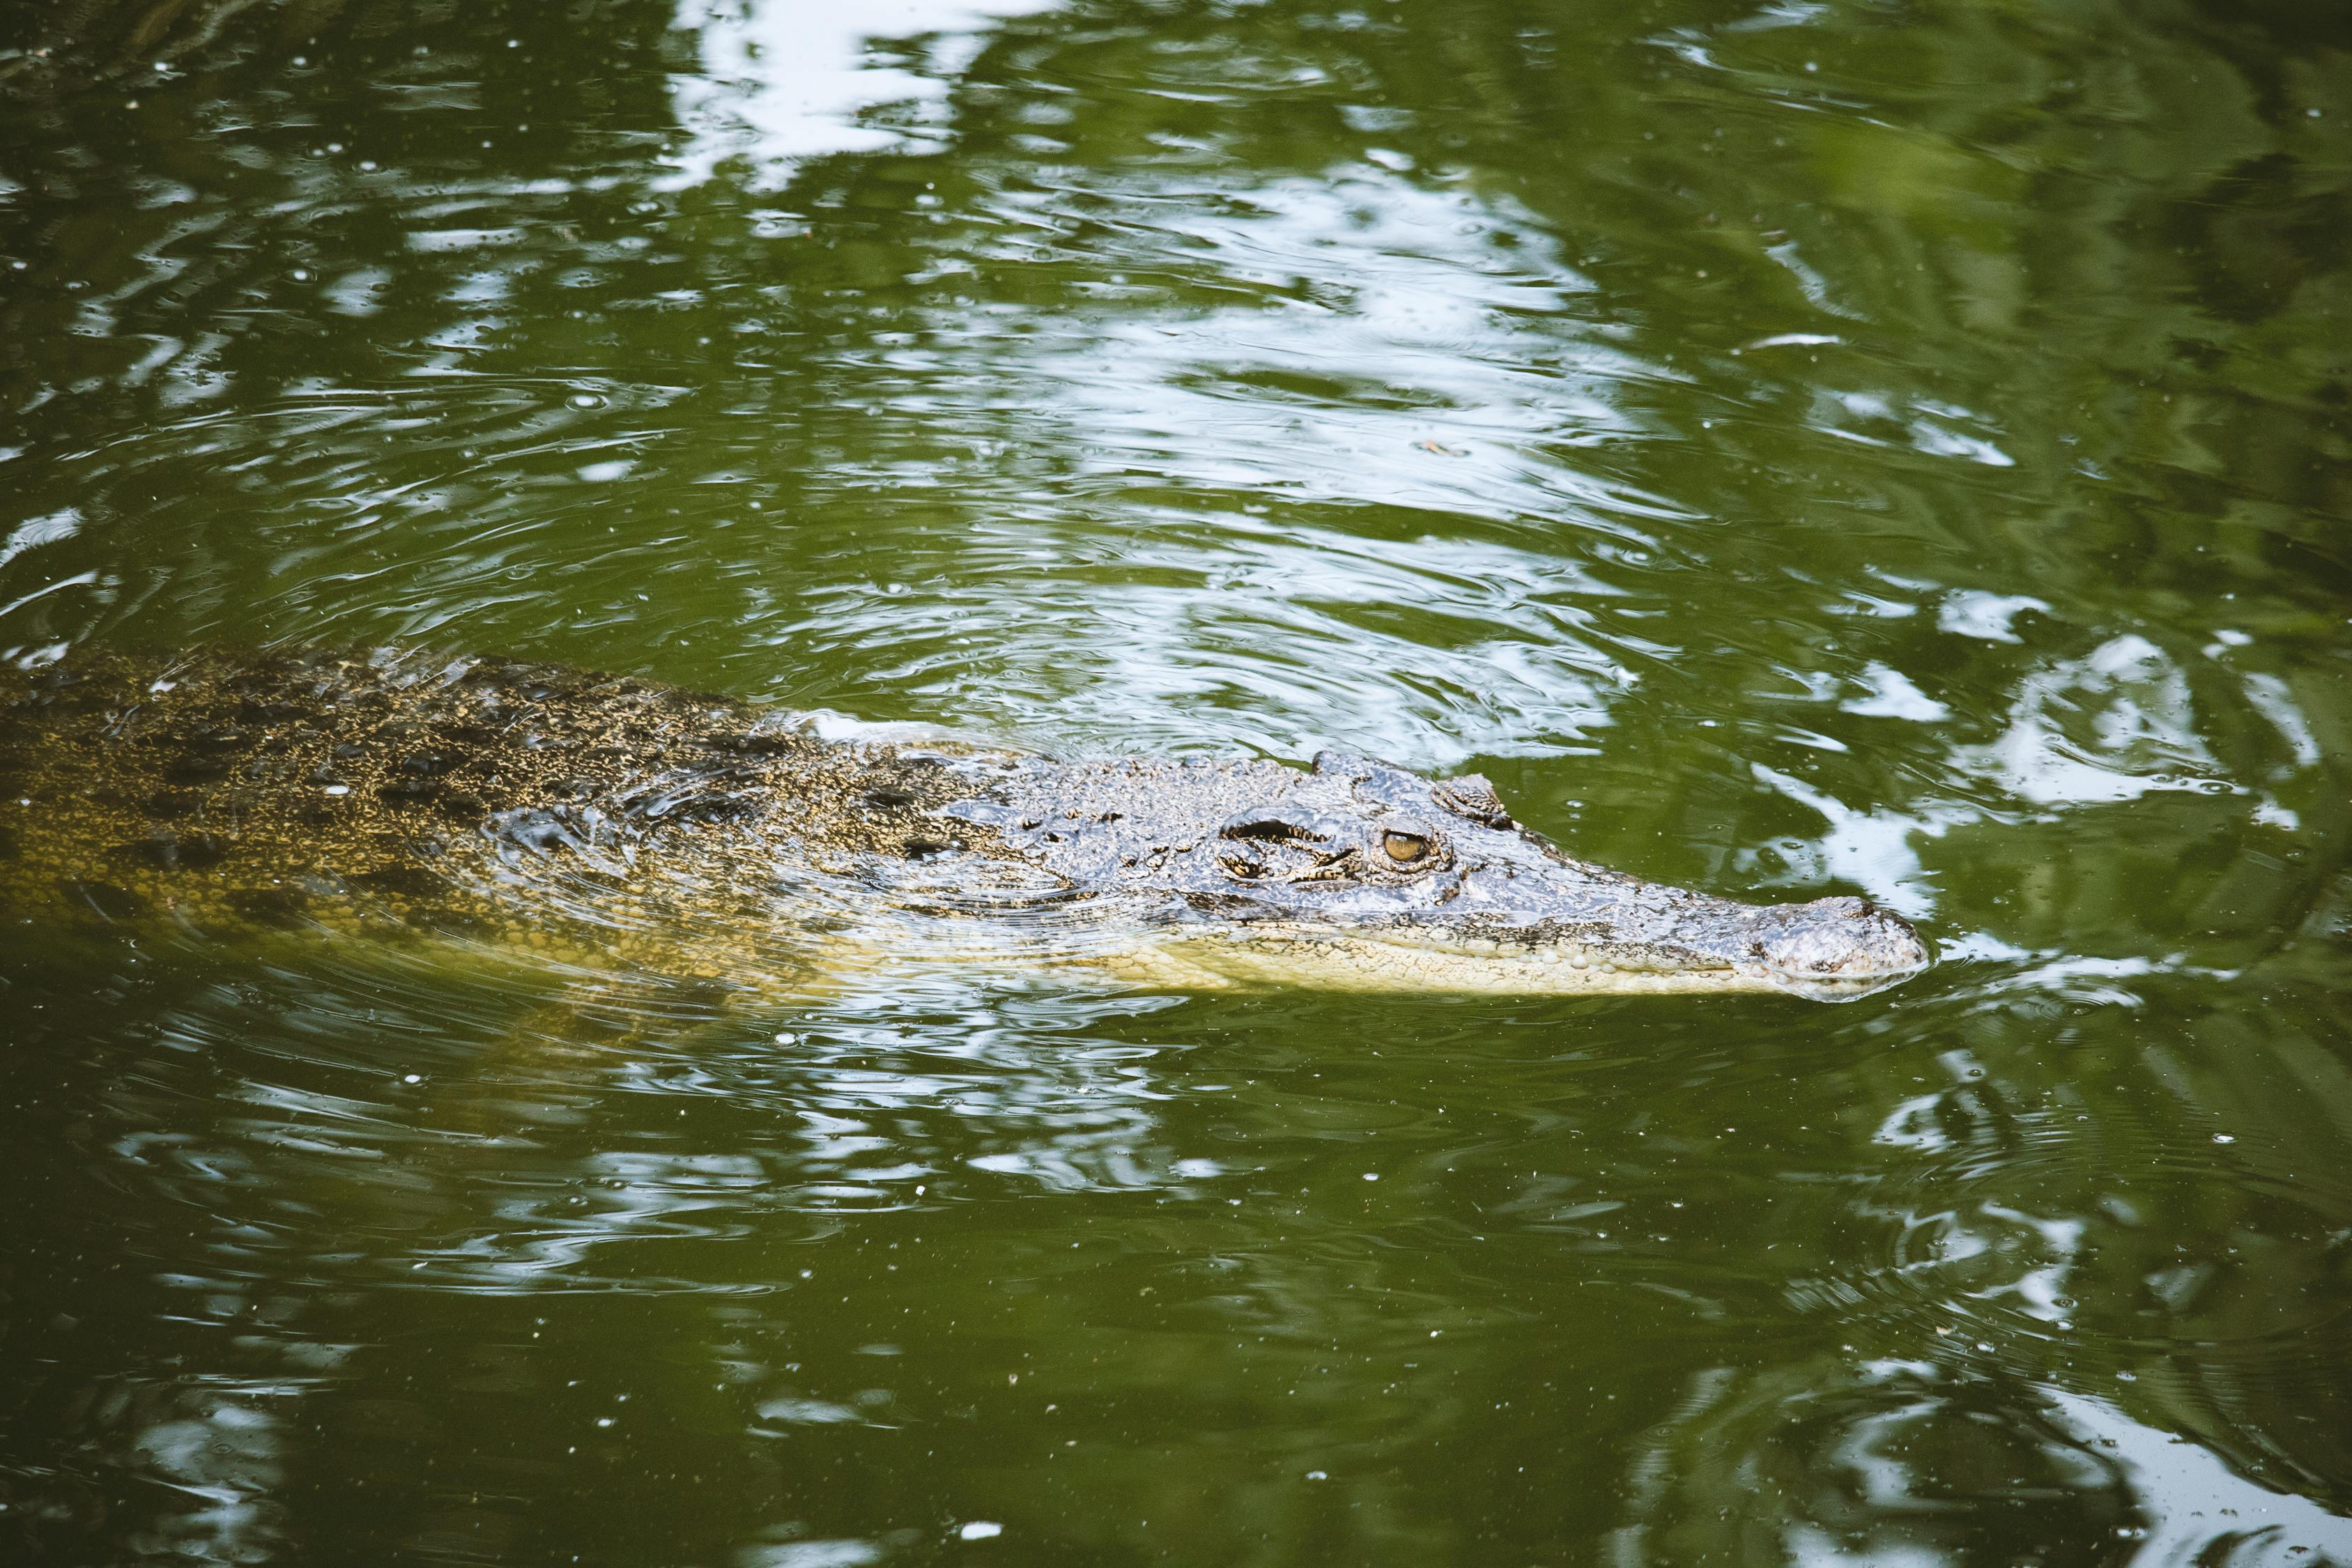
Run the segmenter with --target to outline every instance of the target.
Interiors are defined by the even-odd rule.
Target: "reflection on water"
[[[2253,1485],[2207,1452],[2143,1425],[2105,1397],[2002,1388],[1997,1379],[1954,1377],[1928,1362],[1872,1361],[1857,1366],[1828,1361],[1748,1378],[1726,1366],[1696,1374],[1687,1396],[1635,1463],[1631,1488],[1634,1521],[1608,1540],[1614,1561],[1631,1563],[1756,1553],[1813,1565],[1963,1560],[1973,1554],[1987,1509],[2011,1510],[2031,1561],[2291,1563],[2319,1560],[2342,1539],[2343,1520],[2303,1499]],[[1752,1500],[1762,1490],[1773,1500],[1760,1511]]]
[[[1055,0],[893,0],[847,6],[808,0],[678,0],[675,26],[696,37],[698,69],[671,74],[670,90],[685,145],[665,156],[678,171],[657,186],[677,190],[707,182],[730,160],[747,189],[783,190],[804,160],[827,154],[881,151],[948,135],[941,110],[950,83],[982,45],[990,21],[1048,9]],[[886,66],[875,56],[894,44],[907,63]]]
[[[2352,36],[2332,16],[2186,4],[1989,16],[1977,5],[1086,4],[594,0],[557,18],[416,0],[119,4],[0,18],[0,655],[35,666],[85,642],[408,641],[525,654],[1083,752],[1357,749],[1490,774],[1520,816],[1597,861],[1735,894],[1869,893],[1930,923],[1945,962],[1919,983],[1854,1005],[1132,997],[941,976],[915,958],[861,990],[761,1010],[656,980],[576,1007],[547,973],[350,943],[236,959],[138,931],[13,928],[0,952],[7,1016],[0,1522],[13,1561],[703,1563],[797,1568],[1017,1554],[1033,1561],[2352,1564],[2352,1059],[2347,1059],[2346,310]]]

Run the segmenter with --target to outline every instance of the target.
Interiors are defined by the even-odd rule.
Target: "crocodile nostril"
[[[1861,898],[1842,895],[1771,911],[1776,929],[1759,942],[1765,960],[1787,973],[1831,977],[1903,973],[1925,968],[1931,960],[1926,943],[1907,921]]]

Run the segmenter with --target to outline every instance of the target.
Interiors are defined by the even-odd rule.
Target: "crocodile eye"
[[[1425,858],[1430,848],[1429,840],[1422,835],[1391,830],[1383,835],[1383,849],[1391,859],[1402,864],[1414,863]]]

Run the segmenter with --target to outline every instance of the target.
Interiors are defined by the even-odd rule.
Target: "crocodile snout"
[[[1926,943],[1908,921],[1862,898],[1839,896],[1759,911],[1769,929],[1759,938],[1759,955],[1768,965],[1795,982],[1868,982],[1885,984],[1927,968],[1931,957]]]

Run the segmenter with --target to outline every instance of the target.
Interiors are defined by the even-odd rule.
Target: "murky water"
[[[1745,897],[1865,891],[1918,919],[1945,962],[1903,989],[1838,1009],[1770,999],[1597,1003],[1125,995],[911,967],[887,986],[749,1018],[679,992],[594,1032],[530,978],[347,942],[253,959],[13,923],[1,942],[0,1542],[10,1563],[507,1563],[844,1568],[870,1563],[2352,1564],[2352,26],[2340,7],[2227,3],[913,0],[8,2],[0,37],[0,651],[36,665],[81,645],[397,641],[509,652],[1079,752],[1370,750],[1423,769],[1481,768],[1529,823],[1622,869]]]

